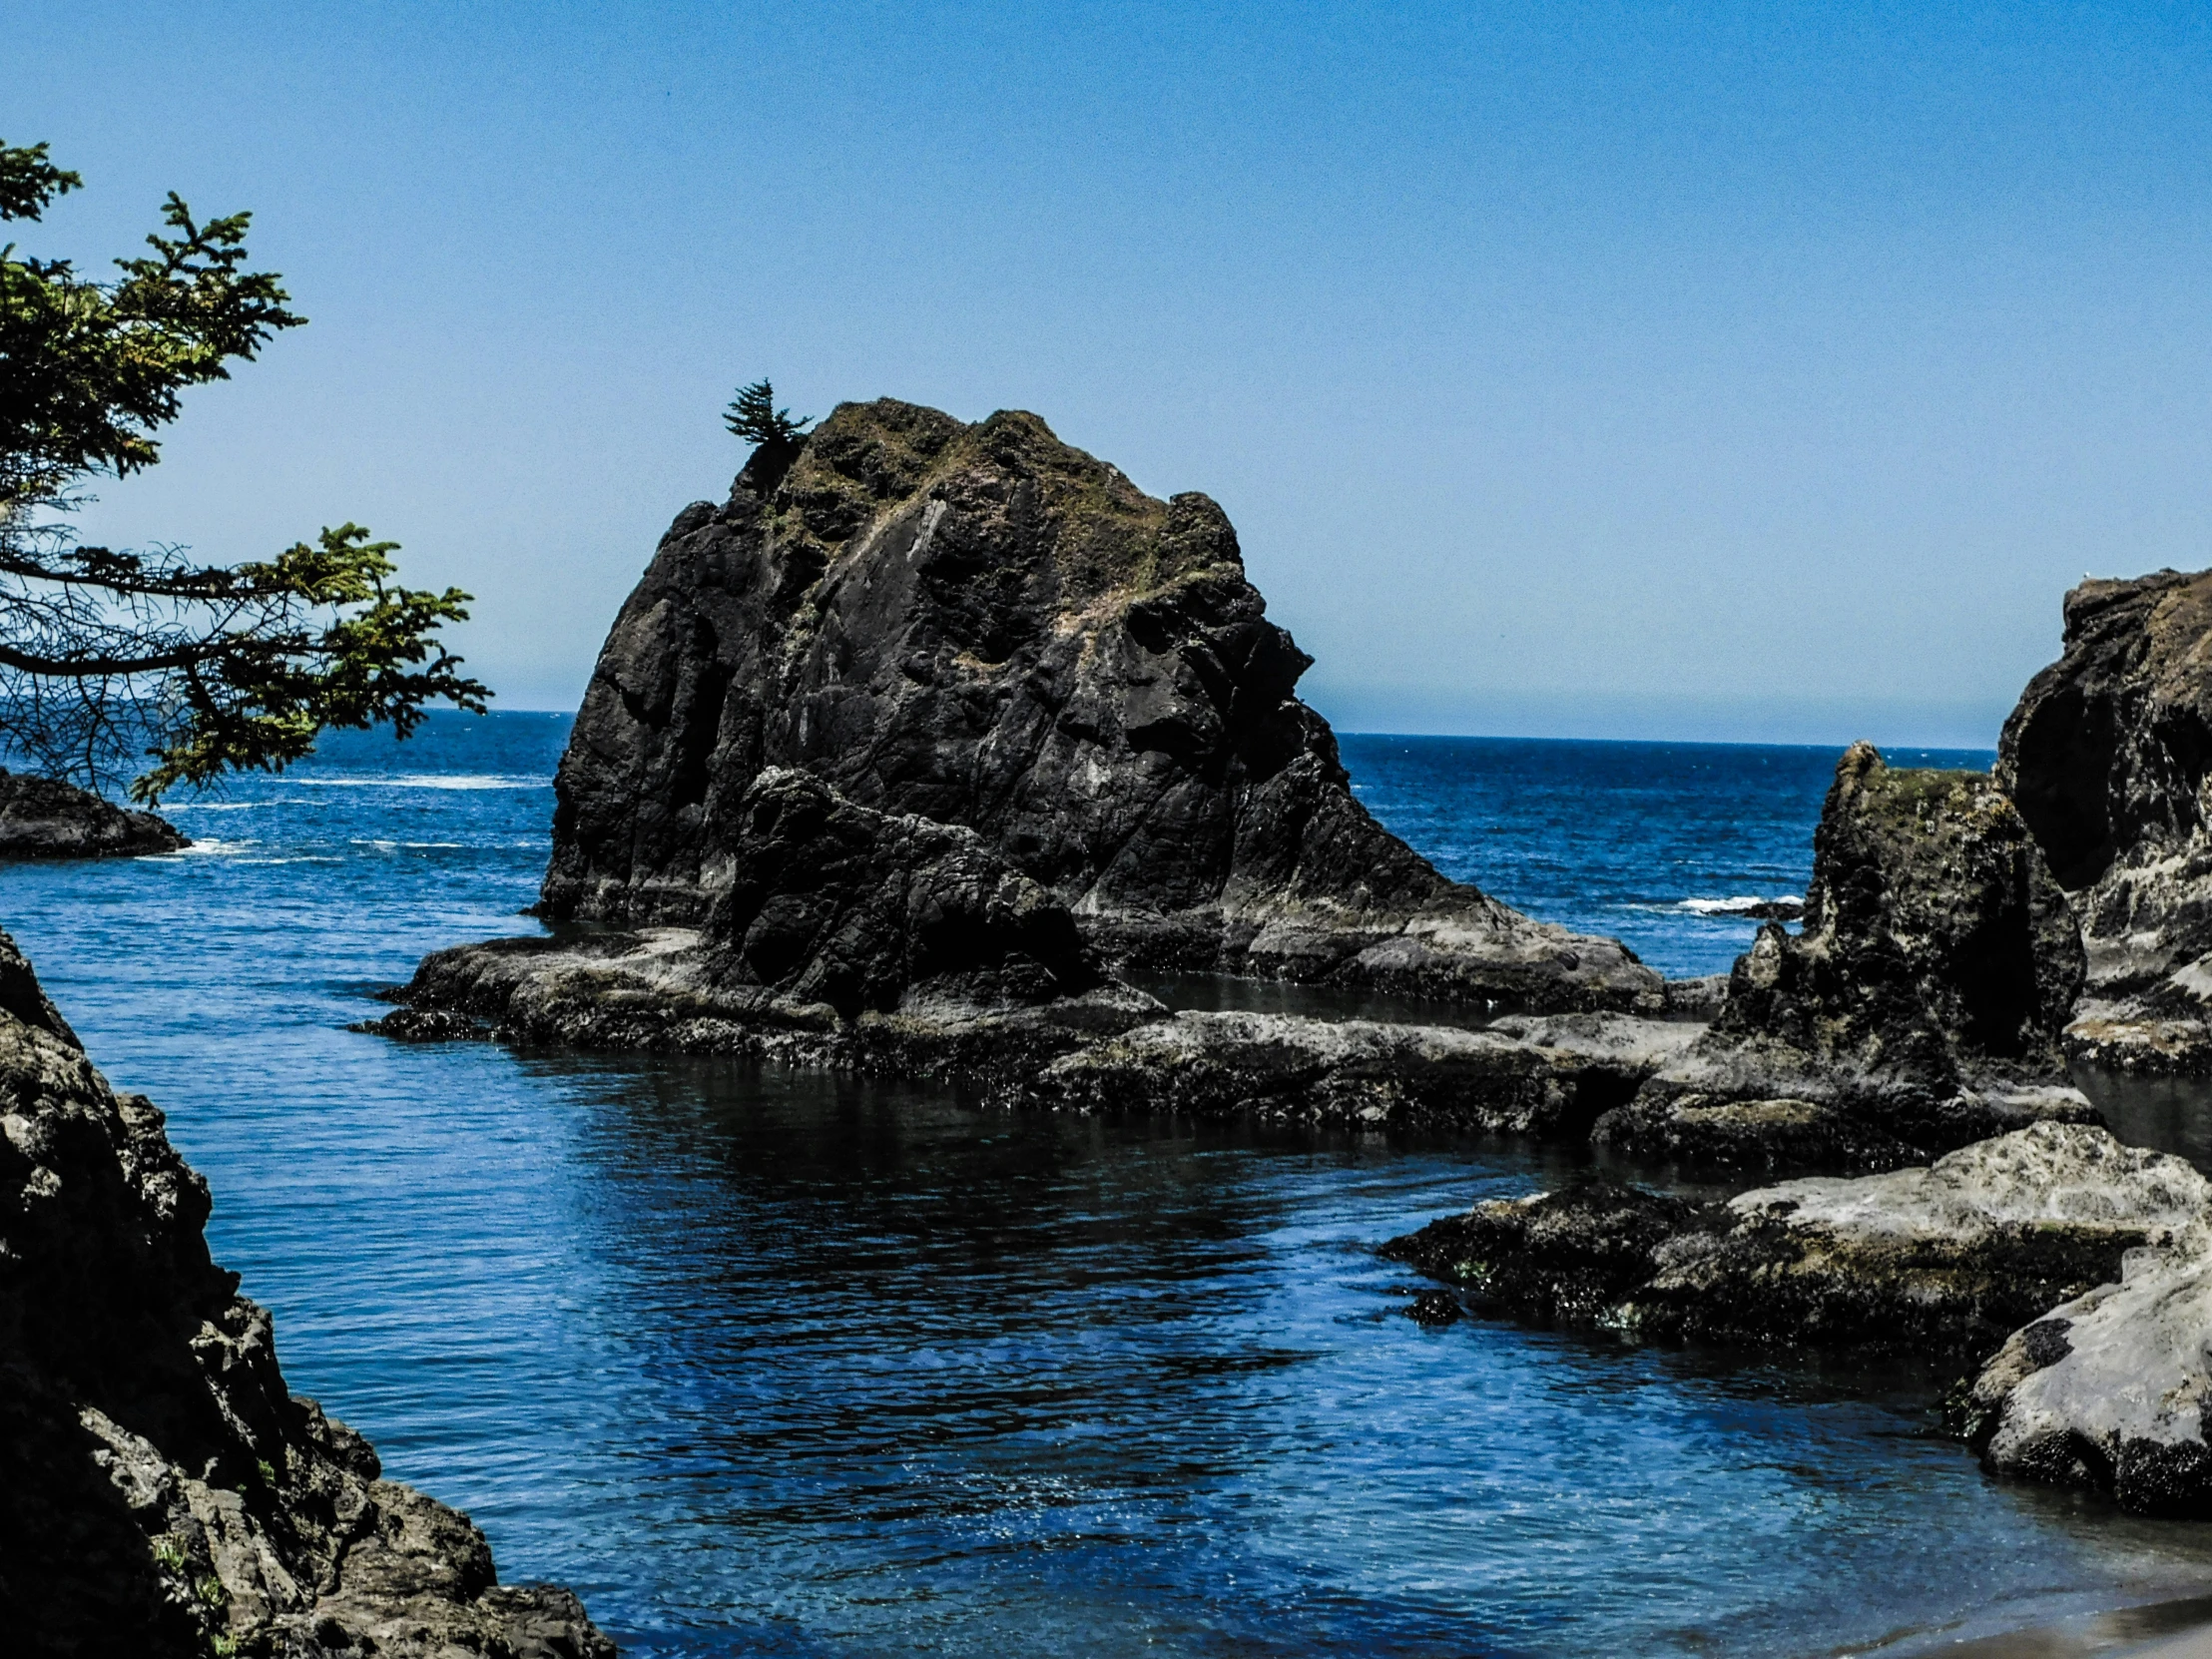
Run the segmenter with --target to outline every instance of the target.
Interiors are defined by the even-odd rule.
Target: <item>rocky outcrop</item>
[[[1659,1337],[1875,1347],[1985,1354],[2015,1328],[2118,1274],[2127,1252],[2181,1236],[2212,1212],[2212,1186],[2179,1158],[2123,1146],[2101,1128],[2045,1123],[1961,1149],[1929,1166],[1855,1178],[1808,1178],[1756,1190],[1720,1204],[1641,1190],[1601,1176],[1533,1198],[1484,1204],[1385,1245],[1383,1254],[1457,1287],[1480,1310]]]
[[[2205,823],[2212,769],[2212,571],[2186,575],[2168,570],[2129,581],[2086,581],[2065,596],[2062,658],[2033,678],[2001,733],[1996,776],[2018,807],[2077,911],[2087,950],[2087,998],[2067,1042],[2076,1056],[2133,1070],[2212,1071],[2212,849]]]
[[[1030,1104],[1071,1111],[1136,1110],[1578,1135],[1699,1034],[1700,1025],[1605,1013],[1506,1016],[1491,1031],[1255,1013],[1173,1013],[1154,997],[1100,975],[1066,905],[969,828],[858,807],[807,772],[773,768],[756,777],[731,815],[731,872],[699,928],[595,931],[460,947],[428,957],[402,994],[410,1006],[365,1028],[411,1041],[483,1035],[597,1047],[749,1053],[856,1069],[963,1078]]]
[[[191,844],[188,836],[156,813],[121,809],[94,794],[58,780],[0,771],[0,859],[33,859],[128,856],[177,851]]]
[[[1902,1164],[2047,1118],[2095,1121],[2089,1103],[2064,1083],[2059,1039],[2082,981],[2082,951],[2071,915],[2020,816],[1987,776],[1888,768],[1872,745],[1857,744],[1843,758],[1822,813],[1802,934],[1769,923],[1731,973],[1729,993],[1709,1033],[1646,1083],[1636,1100],[1596,1126],[1599,1144],[1633,1156],[1727,1163],[1878,1168]]]
[[[2212,1517],[2212,1445],[2207,1442],[2203,1407],[2212,1394],[2212,1237],[2201,1226],[2168,1246],[2130,1252],[2121,1277],[2048,1311],[2014,1334],[1980,1372],[1955,1407],[1955,1422],[1992,1469],[2007,1474],[2103,1491],[2131,1511],[2196,1518]]]
[[[1424,1126],[1553,1137],[1580,1137],[1603,1111],[1627,1099],[1664,1058],[1694,1038],[1700,1028],[1621,1015],[1577,1015],[1571,1028],[1540,1021],[1532,1034],[1251,1013],[1186,1011],[1070,1051],[1018,1088],[1025,1104],[1086,1111],[1135,1110],[1392,1126]]]
[[[1211,968],[1551,1008],[1659,1008],[1662,981],[1621,945],[1541,924],[1438,872],[1369,817],[1353,796],[1327,724],[1294,695],[1309,660],[1265,614],[1226,516],[1204,495],[1148,498],[1113,468],[1060,442],[1034,415],[1005,411],[971,427],[935,411],[887,400],[841,406],[801,445],[757,452],[723,504],[696,503],[678,516],[607,640],[559,771],[554,853],[543,891],[545,915],[626,924],[700,925],[740,873],[746,792],[772,767],[813,773],[856,806],[970,829],[1064,903],[1091,944],[1119,963]]]
[[[615,1651],[565,1590],[497,1585],[485,1537],[462,1515],[381,1476],[375,1452],[357,1435],[287,1390],[277,1365],[271,1320],[209,1256],[203,1235],[209,1193],[167,1141],[160,1112],[143,1097],[114,1094],[45,997],[23,956],[0,934],[0,1622],[9,1650],[55,1656],[280,1654],[289,1659],[482,1655],[513,1659],[606,1659]]]

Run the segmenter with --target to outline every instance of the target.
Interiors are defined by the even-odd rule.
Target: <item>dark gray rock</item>
[[[746,792],[771,767],[812,772],[857,806],[969,828],[1065,904],[1090,942],[1122,964],[1208,968],[1537,1006],[1659,1008],[1662,981],[1621,945],[1538,923],[1439,873],[1374,822],[1352,795],[1328,726],[1294,694],[1309,659],[1266,616],[1226,517],[1203,495],[1150,499],[1113,468],[1060,442],[1034,415],[1003,412],[971,427],[931,410],[887,400],[841,406],[798,448],[756,453],[723,505],[696,504],[679,515],[609,635],[559,772],[554,853],[542,897],[549,918],[699,925],[738,875]]]
[[[1996,775],[2021,812],[2074,905],[2086,943],[2088,1002],[2067,1038],[2070,1053],[2119,1070],[2195,1072],[2212,1071],[2212,962],[2201,961],[2212,948],[2212,840],[2205,822],[2208,772],[2212,767],[2212,574],[2165,571],[2129,581],[2086,581],[2065,596],[2062,658],[2033,678],[2002,731]]]
[[[1524,1319],[1594,1326],[1646,1337],[1851,1346],[1985,1355],[2017,1327],[2118,1274],[2129,1251],[2184,1236],[2204,1222],[2212,1187],[2181,1159],[2124,1146],[2099,1127],[2046,1123],[1955,1151],[1932,1165],[1855,1178],[1803,1178],[1716,1203],[1651,1192],[1597,1174],[1556,1192],[1481,1205],[1385,1245],[1383,1254],[1457,1287],[1480,1309]]]
[[[0,1622],[10,1651],[58,1656],[122,1654],[201,1659],[211,1652],[279,1653],[293,1659],[536,1655],[610,1659],[614,1651],[570,1593],[548,1587],[498,1587],[487,1542],[466,1517],[384,1478],[369,1444],[284,1386],[268,1312],[238,1295],[238,1278],[211,1262],[203,1234],[209,1191],[166,1140],[161,1113],[143,1097],[114,1094],[47,1001],[13,942],[0,935]]]
[[[172,824],[155,813],[122,809],[94,794],[58,780],[0,771],[0,859],[36,859],[142,855],[177,851],[189,845],[191,840]]]
[[[2021,818],[1987,776],[1888,768],[1872,745],[1857,744],[1842,759],[1815,837],[1815,866],[1801,935],[1769,922],[1736,966],[1712,1030],[1654,1076],[1632,1103],[1596,1126],[1598,1143],[1630,1156],[1724,1163],[1879,1168],[1913,1160],[2045,1119],[2097,1121],[2086,1100],[2064,1084],[2060,1037],[2083,979],[2083,953],[2071,914]],[[1759,1112],[1718,1110],[1753,1102]]]

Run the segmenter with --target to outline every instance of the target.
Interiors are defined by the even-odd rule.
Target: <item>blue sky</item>
[[[11,0],[1,43],[8,143],[45,138],[89,183],[19,242],[91,263],[128,251],[172,187],[206,212],[252,207],[258,248],[311,318],[231,384],[194,393],[157,472],[107,489],[85,526],[98,540],[179,540],[212,557],[255,556],[347,517],[403,542],[408,576],[478,594],[464,649],[510,707],[573,707],[612,614],[682,504],[723,494],[741,456],[718,419],[735,383],[766,373],[800,412],[888,393],[974,417],[1025,406],[1156,493],[1203,488],[1229,508],[1271,610],[1317,658],[1307,695],[1345,729],[1987,745],[2025,678],[2057,651],[2059,595],[2081,576],[2212,564],[2212,17],[2201,8],[1213,5],[108,6]]]

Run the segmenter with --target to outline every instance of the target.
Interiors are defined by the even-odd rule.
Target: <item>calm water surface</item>
[[[636,1654],[1817,1655],[1897,1638],[1895,1651],[2102,1602],[2212,1583],[2212,1529],[2133,1522],[2079,1498],[1991,1483],[1929,1423],[1937,1376],[1792,1365],[1474,1324],[1426,1334],[1400,1315],[1412,1282],[1373,1246],[1475,1197],[1531,1191],[1560,1172],[1516,1145],[984,1113],[943,1092],[723,1063],[393,1045],[342,1030],[429,947],[518,929],[542,867],[563,719],[439,720],[413,745],[342,741],[305,769],[177,813],[201,843],[177,858],[0,871],[0,910],[110,1075],[154,1094],[216,1193],[215,1250],[276,1313],[286,1375],[376,1439],[390,1471],[468,1509],[488,1530],[506,1575],[567,1581]],[[1622,935],[1672,973],[1721,968],[1752,932],[1683,901],[1800,891],[1834,752],[1352,738],[1344,748],[1369,806],[1444,865],[1545,916]],[[2146,1107],[2145,1134],[2201,1152],[2203,1113],[2181,1096]]]

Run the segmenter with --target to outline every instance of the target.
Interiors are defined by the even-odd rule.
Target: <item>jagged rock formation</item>
[[[1489,1031],[1266,1014],[1181,1012],[1096,970],[1066,905],[968,828],[857,807],[811,773],[773,768],[755,777],[731,815],[731,873],[700,926],[498,941],[442,951],[425,960],[402,995],[410,1006],[366,1028],[404,1039],[444,1040],[481,1034],[600,1047],[737,1052],[868,1070],[961,1077],[1023,1102],[1067,1111],[1142,1110],[1360,1123],[1428,1123],[1523,1133],[1581,1134],[1704,1027],[1607,1012],[1508,1016]]]
[[[2168,1246],[2130,1252],[2121,1278],[2053,1309],[2014,1334],[1973,1380],[1954,1409],[1954,1423],[1995,1471],[2102,1491],[2132,1511],[2195,1518],[2212,1517],[2212,1444],[2207,1443],[2203,1411],[2212,1390],[2212,1237],[2201,1225]]]
[[[1645,1085],[1635,1101],[1598,1124],[1599,1144],[1641,1156],[1875,1167],[1902,1164],[2050,1116],[2094,1121],[2086,1100],[2064,1085],[2059,1039],[2082,981],[2082,948],[2070,913],[2018,812],[1984,775],[1890,768],[1863,742],[1842,757],[1815,838],[1815,868],[1800,936],[1769,923],[1732,972],[1728,996],[1710,1032]]]
[[[2117,1274],[2128,1251],[2178,1237],[2212,1213],[2212,1185],[2181,1159],[2124,1146],[2099,1127],[2045,1123],[1966,1147],[1924,1167],[1850,1179],[1812,1177],[1750,1192],[1721,1204],[1644,1191],[1601,1176],[1534,1198],[1486,1203],[1384,1246],[1384,1254],[1460,1289],[1478,1308],[1530,1319],[1592,1325],[1650,1336],[1884,1347],[1985,1354],[2012,1329]]]
[[[161,1113],[142,1097],[116,1095],[86,1057],[13,943],[0,934],[0,1626],[8,1652],[204,1659],[211,1654],[281,1654],[287,1659],[611,1659],[614,1650],[566,1590],[497,1585],[488,1544],[466,1517],[381,1474],[369,1444],[283,1385],[268,1313],[237,1294],[238,1278],[211,1262],[203,1235],[208,1189],[167,1142]]]
[[[176,851],[190,844],[189,837],[156,813],[124,810],[91,793],[59,780],[0,771],[0,859],[34,859],[140,855]]]
[[[2212,839],[2206,828],[2208,774],[2212,774],[2212,571],[2186,575],[2168,570],[2130,581],[2086,581],[2065,596],[2063,656],[2032,679],[2002,731],[1996,772],[2074,903],[2087,947],[2087,998],[2067,1042],[2075,1055],[2137,1070],[2212,1070],[2212,968],[2200,960],[2212,947]]]
[[[724,504],[695,503],[678,516],[608,638],[563,760],[544,914],[622,923],[698,925],[735,877],[746,791],[770,767],[811,772],[857,806],[970,828],[1068,905],[1088,939],[1115,961],[1344,982],[1548,1008],[1660,1006],[1661,980],[1619,944],[1542,925],[1439,873],[1373,820],[1353,797],[1327,724],[1294,695],[1309,660],[1265,614],[1226,516],[1202,494],[1150,499],[1113,468],[1060,442],[1034,415],[1005,411],[971,427],[935,411],[887,400],[841,406],[801,445],[757,451]]]

